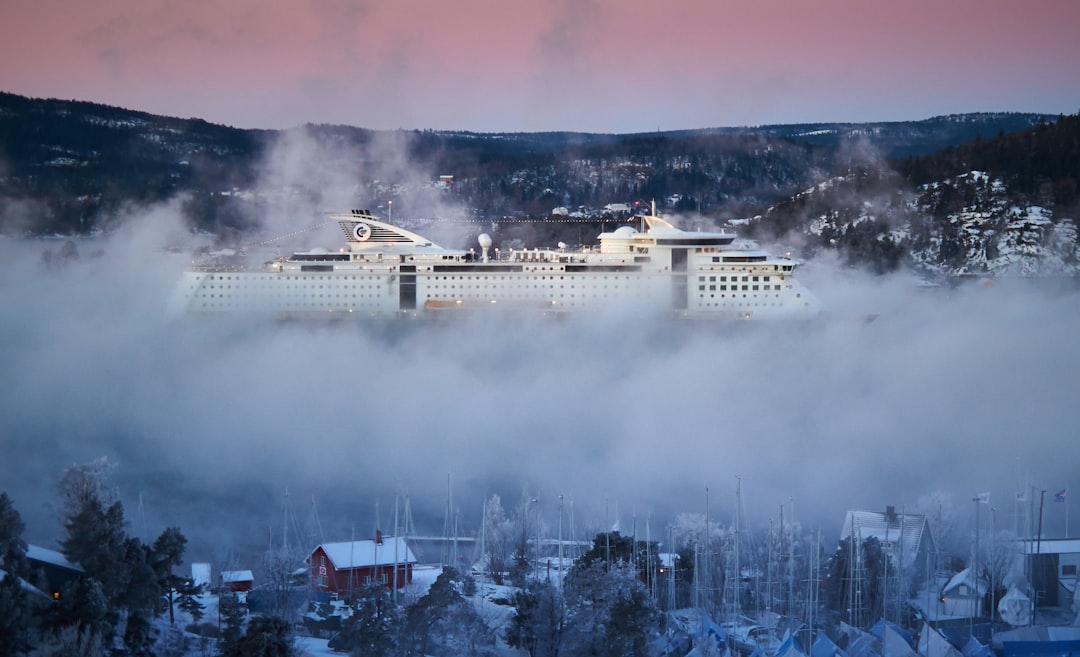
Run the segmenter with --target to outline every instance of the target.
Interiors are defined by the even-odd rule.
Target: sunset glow
[[[1080,22],[1080,3],[1058,1],[958,0],[946,3],[919,0],[897,3],[833,0],[794,3],[789,0],[587,0],[460,0],[451,4],[419,0],[325,0],[309,3],[239,0],[227,3],[108,0],[84,5],[60,0],[16,0],[6,6],[0,32],[0,89],[23,95],[83,100],[249,128],[284,128],[307,123],[338,123],[373,128],[463,129],[479,131],[580,130],[594,132],[626,132],[793,122],[906,120],[974,110],[1073,113],[1080,109],[1080,85],[1073,69],[1080,56],[1075,28]]]

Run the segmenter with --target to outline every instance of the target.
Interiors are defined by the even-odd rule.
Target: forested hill
[[[235,129],[195,119],[172,118],[79,101],[33,99],[0,92],[0,233],[21,235],[74,234],[105,230],[126,205],[160,201],[183,195],[190,225],[220,234],[253,229],[271,199],[261,174],[278,143],[302,133],[317,161],[302,184],[316,189],[335,181],[319,179],[319,171],[345,171],[355,180],[353,206],[377,208],[392,198],[395,214],[426,215],[448,206],[463,208],[473,218],[548,217],[556,207],[588,214],[613,203],[656,198],[670,210],[690,210],[722,219],[751,215],[854,166],[869,150],[889,158],[920,157],[979,138],[1012,133],[1055,118],[1037,114],[987,113],[938,117],[921,121],[869,124],[819,124],[725,128],[623,135],[567,133],[491,133],[416,131],[375,131],[343,126],[310,125],[284,132]],[[443,174],[453,176],[452,186],[433,185]]]
[[[838,249],[851,264],[868,264],[881,272],[909,265],[932,275],[948,276],[1059,275],[1076,276],[1080,271],[1080,251],[1077,244],[1077,221],[1080,217],[1080,114],[1038,123],[1035,127],[947,147],[934,154],[910,157],[888,164],[862,163],[775,205],[753,222],[751,230],[761,237],[802,233],[813,248]]]

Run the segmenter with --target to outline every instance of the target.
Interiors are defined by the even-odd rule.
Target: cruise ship
[[[739,240],[732,233],[682,230],[653,213],[599,236],[599,246],[570,248],[563,243],[551,248],[493,249],[491,237],[481,233],[476,247],[467,250],[445,248],[416,233],[381,220],[366,209],[328,215],[341,227],[346,245],[336,250],[314,249],[251,266],[240,257],[221,253],[194,264],[185,272],[173,298],[173,309],[192,315],[243,314],[287,318],[427,318],[496,309],[563,315],[584,314],[603,309],[691,320],[765,320],[814,318],[822,311],[820,302],[796,279],[797,260],[776,256]]]

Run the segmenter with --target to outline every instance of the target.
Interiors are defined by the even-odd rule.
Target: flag
[[[990,502],[990,492],[985,492],[977,495],[975,499],[978,503],[982,503],[989,504]]]
[[[1063,489],[1055,495],[1055,501],[1058,502],[1062,502],[1062,503],[1066,502],[1067,488]]]

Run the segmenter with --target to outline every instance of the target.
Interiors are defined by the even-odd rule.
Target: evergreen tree
[[[459,576],[456,570],[448,567],[443,570],[426,595],[406,611],[407,625],[406,648],[413,653],[439,657],[487,655],[494,649],[494,634],[470,602],[458,590]]]
[[[111,645],[115,629],[115,614],[110,611],[109,603],[100,583],[90,575],[68,583],[64,588],[58,601],[50,609],[45,621],[45,629],[51,634],[58,637],[65,634],[66,630],[73,628],[81,635],[85,635],[90,640],[97,639],[103,645]]]
[[[219,596],[219,619],[222,641],[222,654],[229,655],[238,642],[243,633],[243,626],[245,618],[245,612],[236,593],[229,593]]]
[[[163,531],[154,543],[153,548],[155,562],[154,567],[160,587],[167,592],[170,624],[174,624],[174,596],[177,580],[173,572],[175,568],[183,563],[183,556],[186,548],[187,540],[178,527],[169,527]]]
[[[841,540],[838,549],[829,559],[825,568],[827,574],[823,587],[827,608],[836,618],[864,630],[881,617],[884,608],[883,589],[886,561],[890,561],[888,568],[890,572],[895,572],[895,568],[876,537],[867,538],[858,545],[853,545],[851,537]]]
[[[145,616],[139,613],[135,613],[128,616],[123,639],[127,655],[131,657],[156,657],[155,645],[156,639],[154,628]]]
[[[504,638],[509,646],[527,650],[531,657],[557,657],[561,646],[563,628],[566,621],[565,606],[561,590],[550,581],[543,580],[515,594],[515,613],[506,630]]]
[[[24,653],[29,648],[29,633],[33,620],[29,597],[18,578],[10,574],[0,575],[0,655],[16,655]]]
[[[335,640],[334,650],[345,650],[354,656],[377,655],[384,657],[395,657],[402,654],[402,633],[404,629],[405,617],[402,609],[392,601],[392,592],[387,587],[380,584],[372,584],[355,593],[351,616],[342,621],[342,630]]]
[[[617,530],[612,532],[598,534],[594,539],[593,546],[578,561],[574,568],[588,568],[597,563],[603,564],[605,568],[621,563],[634,566],[642,581],[648,581],[649,572],[656,573],[660,566],[658,552],[659,548],[657,542],[634,541],[633,537],[621,535]]]
[[[293,635],[287,622],[279,617],[263,617],[259,616],[252,619],[244,633],[231,649],[225,653],[226,657],[294,657],[297,653],[293,644]]]
[[[573,569],[567,579],[565,590],[567,619],[562,636],[561,649],[565,654],[584,654],[615,657],[646,657],[649,640],[659,632],[660,613],[636,571],[626,563],[616,563],[606,568],[604,563],[597,561],[592,566]]]
[[[22,583],[29,578],[29,565],[25,556],[27,547],[21,536],[25,526],[20,515],[11,502],[6,493],[0,493],[0,655],[16,655],[28,649],[28,636],[32,618],[29,596]]]
[[[106,509],[97,498],[90,498],[82,502],[82,506],[65,521],[66,536],[61,542],[62,552],[68,560],[81,566],[88,576],[98,580],[109,603],[116,602],[127,586],[127,569],[124,561],[127,551],[122,503],[116,501]]]
[[[203,584],[196,585],[191,577],[181,578],[177,587],[177,604],[181,610],[190,615],[194,623],[199,623],[203,617],[205,607],[200,601],[198,597],[203,592]]]
[[[118,601],[119,605],[131,613],[150,617],[158,611],[161,591],[153,564],[153,555],[150,549],[135,538],[127,538],[124,544],[124,559],[126,588],[122,591]]]
[[[29,574],[29,568],[26,558],[27,545],[21,536],[25,528],[25,524],[6,492],[0,492],[0,567],[10,575],[27,579]]]

